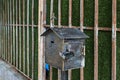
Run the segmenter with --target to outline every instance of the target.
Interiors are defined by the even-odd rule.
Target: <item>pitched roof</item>
[[[50,32],[52,31],[53,32],[61,39],[76,39],[85,38],[89,38],[86,34],[75,28],[59,28],[55,27],[53,28],[47,28],[47,30],[42,34],[41,35],[41,36],[45,36]]]

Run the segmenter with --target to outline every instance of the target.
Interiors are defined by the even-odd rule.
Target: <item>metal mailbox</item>
[[[72,69],[81,68],[85,66],[85,57],[84,53],[85,39],[89,37],[86,34],[75,28],[57,28],[53,27],[55,28],[47,28],[47,30],[40,36],[44,36],[45,38],[45,59],[46,63],[47,63],[54,67],[62,70],[63,71],[67,71],[65,70]]]

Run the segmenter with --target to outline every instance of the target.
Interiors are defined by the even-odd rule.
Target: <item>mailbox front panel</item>
[[[64,50],[64,53],[67,49],[68,52],[72,52],[72,54],[70,53],[67,54],[64,62],[64,69],[63,70],[73,69],[80,68],[85,66],[85,57],[83,53],[84,53],[84,49],[83,51],[84,47],[84,40],[73,40],[75,41],[69,40],[71,41],[66,41],[64,44],[63,52]]]

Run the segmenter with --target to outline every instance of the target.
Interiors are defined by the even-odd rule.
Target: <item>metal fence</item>
[[[37,34],[38,30],[37,31],[38,27],[37,21],[35,24],[35,20],[38,21],[36,17],[35,19],[35,15],[37,16],[39,16],[33,13],[39,11],[34,9],[36,1],[32,0],[1,0],[1,16],[0,14],[1,20],[0,30],[0,34],[1,42],[0,40],[1,45],[0,46],[1,51],[1,55],[0,53],[1,58],[5,60],[11,64],[18,70],[30,79],[36,80],[37,78],[38,67],[36,66],[38,61],[36,55],[37,57],[38,51],[37,53],[38,49],[37,45],[38,43],[38,38],[36,37],[35,36],[39,35]],[[37,8],[38,10],[38,5]],[[37,48],[36,50],[34,49]]]
[[[1,39],[0,43],[1,47],[0,45],[1,55],[0,53],[1,58],[2,58],[10,63],[16,67],[16,69],[17,69],[30,78],[34,80],[36,80],[37,78],[35,78],[36,76],[38,77],[38,80],[44,80],[45,78],[45,73],[44,64],[45,60],[44,51],[44,43],[43,45],[44,40],[40,35],[44,30],[43,26],[49,26],[53,25],[53,23],[51,19],[50,24],[46,25],[46,0],[1,0],[2,6],[1,4],[2,9],[0,13],[1,13],[1,23],[2,23],[0,27],[0,39]],[[98,27],[98,12],[99,14],[98,0],[95,0],[94,5],[95,6],[94,13],[94,27],[85,27],[84,24],[84,0],[80,0],[80,21],[79,19],[80,25],[78,26],[72,26],[72,0],[68,0],[69,4],[69,19],[68,26],[64,25],[61,25],[61,1],[63,0],[58,0],[58,25],[55,25],[55,27],[70,27],[79,28],[83,31],[84,30],[90,30],[94,31],[94,80],[98,80],[98,32],[101,31],[110,31],[112,32],[111,36],[112,35],[112,60],[112,72],[111,74],[112,78],[110,79],[115,80],[116,80],[116,32],[120,32],[120,28],[116,28],[116,10],[117,12],[116,5],[116,0],[112,0],[112,26],[111,28],[103,27]],[[50,7],[50,20],[53,16],[53,12],[54,14],[53,8],[57,6],[53,6],[53,4],[54,0],[51,0]],[[84,68],[83,68],[81,69],[80,70],[80,80],[84,80]],[[68,80],[71,80],[72,78],[72,70],[69,70],[68,73]],[[52,70],[52,66],[50,66],[50,80],[52,80],[52,74],[53,74]],[[61,74],[60,76],[60,72],[62,71],[58,70],[58,80],[60,80]],[[37,70],[38,72],[38,76],[37,76]],[[39,65],[38,66],[38,67],[35,66]]]

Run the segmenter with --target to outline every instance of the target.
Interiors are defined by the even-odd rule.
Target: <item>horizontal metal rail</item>
[[[112,31],[112,28],[106,27],[98,27],[98,30],[103,31]],[[83,26],[83,29],[88,30],[94,30],[94,27],[90,26]],[[38,27],[38,25],[29,25],[29,27],[33,27],[31,26],[35,27]],[[70,26],[73,28],[80,28],[80,26]],[[69,26],[60,25],[62,26],[60,27],[68,28]],[[22,24],[18,24],[17,23],[18,27],[22,26],[24,25]],[[50,25],[44,25],[44,27],[50,27]],[[120,28],[116,28],[117,31],[120,32]],[[9,26],[12,26],[17,24],[9,24]],[[54,27],[58,27],[58,25],[54,25]],[[27,27],[27,25],[25,25],[23,26]],[[3,26],[2,24],[1,26]]]
[[[98,27],[98,30],[103,31],[112,31],[112,28],[106,27]],[[83,26],[83,29],[88,30],[94,30],[94,27],[91,27],[87,26],[89,27]],[[79,28],[80,30],[80,26],[72,26],[72,28]],[[120,28],[115,29],[119,32],[120,32]],[[46,27],[50,27],[50,25],[43,25]],[[68,28],[68,26],[62,26],[60,27]],[[58,27],[56,24],[55,27]]]

